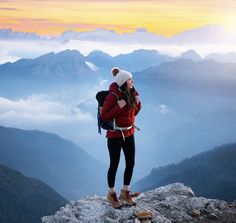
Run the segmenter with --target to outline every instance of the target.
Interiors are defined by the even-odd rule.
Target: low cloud
[[[158,106],[154,107],[154,112],[164,115],[170,112],[170,110],[168,106],[164,104],[159,104],[161,105],[156,105]]]
[[[169,108],[164,104],[161,104],[159,107],[159,111],[161,114],[165,114],[170,112]]]
[[[19,127],[27,127],[31,126],[34,127],[40,126],[61,125],[76,123],[79,125],[85,123],[89,123],[94,122],[94,117],[90,113],[81,111],[79,107],[72,107],[68,105],[55,101],[48,100],[43,96],[39,96],[35,95],[25,99],[15,100],[15,101],[0,97],[0,122],[4,124]]]
[[[6,54],[9,58],[10,62],[13,58],[34,58],[50,52],[55,52],[55,53],[69,49],[75,49],[86,55],[95,50],[100,50],[113,56],[130,53],[137,49],[156,50],[162,54],[166,54],[172,56],[178,56],[182,53],[190,49],[195,50],[202,58],[212,53],[228,53],[236,50],[236,46],[235,42],[236,36],[235,32],[226,30],[223,26],[215,25],[207,25],[194,29],[185,31],[177,35],[167,38],[151,33],[144,29],[138,29],[132,33],[119,34],[111,30],[101,29],[102,28],[86,32],[77,32],[70,30],[66,31],[59,37],[41,37],[31,33],[16,33],[11,30],[4,31],[10,35],[9,39],[5,37],[5,33],[1,38],[0,43],[0,64],[6,61]],[[57,20],[49,20],[42,18],[37,18],[33,20],[21,17],[14,20],[18,23],[22,22],[29,27],[39,22],[45,29],[45,24],[49,25],[53,27],[62,26]],[[95,24],[66,24],[70,29],[74,29],[74,26],[83,26],[93,25],[98,26]],[[3,18],[5,25],[8,21],[8,18]],[[93,69],[97,69],[92,64],[88,64]],[[7,52],[4,54],[1,52]]]
[[[168,105],[162,104],[157,105],[159,104],[152,106],[148,109],[150,109],[155,113],[159,115],[165,115],[169,113],[171,113],[171,109],[167,106]]]
[[[97,150],[97,147],[102,146],[98,143],[101,143],[103,138],[98,134],[97,125],[97,119],[96,115],[97,109],[97,104],[95,99],[88,98],[80,101],[78,106],[74,103],[78,100],[69,101],[64,99],[56,100],[57,96],[53,96],[43,95],[34,95],[28,98],[16,100],[11,100],[6,98],[0,97],[0,125],[3,126],[30,130],[35,129],[56,134],[65,139],[71,140],[76,143],[82,148],[92,155],[96,154]],[[94,114],[87,112],[87,108],[83,109],[84,105],[93,102],[94,102],[93,108]],[[95,142],[96,146],[91,146],[91,142]]]
[[[25,58],[35,58],[48,53],[53,52],[57,53],[68,49],[72,50],[76,49],[86,56],[91,52],[95,50],[100,50],[112,56],[116,56],[120,54],[127,54],[139,49],[156,50],[163,54],[174,56],[179,56],[181,53],[191,49],[195,51],[203,57],[213,52],[226,53],[233,51],[236,51],[236,46],[228,45],[213,45],[215,44],[207,45],[185,45],[181,46],[173,45],[143,44],[132,44],[120,43],[112,44],[104,42],[88,41],[75,40],[59,41],[20,41],[14,41],[0,40],[0,64],[8,62],[14,62],[18,59]],[[28,47],[24,48],[26,44]],[[95,69],[94,65],[92,69]]]
[[[99,88],[102,89],[106,89],[107,88],[108,90],[109,84],[110,84],[108,80],[104,79],[105,80],[100,81],[100,85]]]
[[[3,64],[9,62],[15,62],[21,58],[15,56],[1,55],[0,55],[0,64]]]

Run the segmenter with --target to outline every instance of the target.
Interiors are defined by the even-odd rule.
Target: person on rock
[[[121,201],[130,205],[137,205],[133,198],[135,196],[130,190],[130,184],[132,176],[135,163],[135,137],[134,139],[135,126],[134,125],[135,117],[139,112],[141,108],[141,103],[139,99],[138,94],[134,87],[134,82],[132,78],[132,74],[129,72],[121,69],[117,67],[113,67],[111,72],[112,72],[114,78],[114,82],[110,85],[109,89],[109,93],[105,100],[102,108],[101,115],[102,120],[107,121],[112,120],[115,126],[113,130],[107,130],[106,137],[110,160],[110,165],[108,170],[107,177],[109,189],[107,197],[108,202],[115,208],[121,208]],[[118,201],[117,195],[115,189],[115,181],[117,169],[119,164],[120,156],[121,149],[122,149],[125,157],[125,163],[126,165],[124,173],[123,186]]]

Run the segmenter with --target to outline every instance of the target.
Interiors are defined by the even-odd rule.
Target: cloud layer
[[[68,49],[72,50],[75,49],[79,51],[86,56],[91,52],[95,50],[100,50],[112,56],[115,56],[121,54],[127,54],[139,49],[156,50],[163,54],[174,56],[178,56],[182,53],[190,49],[194,50],[196,52],[203,57],[212,53],[221,53],[236,52],[236,45],[218,44],[199,44],[177,45],[166,45],[138,43],[118,43],[102,42],[90,41],[70,40],[65,42],[46,42],[38,41],[40,42],[32,41],[0,41],[0,64],[8,62],[14,62],[19,59],[26,58],[35,58],[48,53],[53,52],[57,53]],[[91,66],[95,69],[94,65],[90,64],[88,65]],[[26,49],[25,45],[29,45]]]
[[[74,107],[55,101],[49,100],[44,96],[34,95],[26,99],[15,100],[11,100],[4,98],[0,97],[0,121],[2,124],[11,125],[17,127],[33,127],[37,128],[39,126],[62,125],[75,124],[79,125],[94,122],[94,117],[90,113],[86,112],[82,112],[79,107]]]

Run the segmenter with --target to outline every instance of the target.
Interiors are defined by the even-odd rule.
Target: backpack
[[[105,130],[114,130],[114,121],[103,121],[101,117],[100,111],[102,107],[106,97],[110,94],[109,92],[109,90],[105,91],[100,91],[96,94],[96,98],[98,102],[97,120],[98,128],[98,133],[102,134],[101,133],[101,128]],[[118,102],[119,99],[118,96],[114,93],[112,92],[111,94],[114,94],[116,97]]]

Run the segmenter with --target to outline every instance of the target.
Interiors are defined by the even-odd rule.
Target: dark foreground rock
[[[130,207],[123,205],[121,209],[119,210],[112,208],[108,203],[105,196],[101,197],[95,196],[91,197],[87,197],[78,201],[69,203],[64,207],[63,207],[52,216],[46,216],[42,218],[42,223],[139,223],[136,213],[141,210],[147,210],[152,212],[152,220],[145,220],[142,222],[163,223],[236,223],[236,202],[230,203],[220,200],[212,199],[208,199],[201,197],[196,197],[190,187],[187,187],[180,183],[175,183],[143,193],[136,199],[137,203],[137,207]]]

